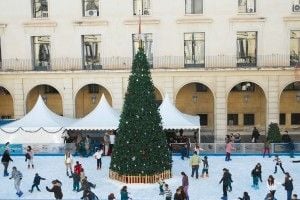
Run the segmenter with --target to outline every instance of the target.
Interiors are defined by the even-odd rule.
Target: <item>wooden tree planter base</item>
[[[125,183],[129,184],[136,183],[141,183],[146,184],[157,183],[160,178],[164,180],[172,177],[171,172],[170,170],[167,170],[159,174],[149,176],[145,175],[134,176],[126,175],[121,175],[118,173],[111,170],[109,172],[109,177],[112,179]]]

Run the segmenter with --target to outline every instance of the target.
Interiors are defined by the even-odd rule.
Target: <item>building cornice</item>
[[[229,22],[233,23],[240,22],[265,22],[266,20],[266,18],[264,17],[255,16],[249,15],[251,16],[238,16],[230,18],[229,17]]]
[[[103,20],[98,18],[88,17],[89,18],[84,18],[77,20],[73,21],[73,25],[78,26],[106,26],[108,25],[108,21],[107,20]]]
[[[33,19],[35,20],[28,21],[23,23],[23,26],[26,27],[55,27],[57,26],[57,22],[49,20],[50,19]]]
[[[201,16],[197,16],[189,15],[191,16],[186,15],[185,17],[179,18],[176,20],[177,25],[178,24],[187,24],[202,23],[212,23],[213,21],[213,19],[211,18]]]
[[[153,24],[159,24],[160,22],[160,20],[159,19],[151,18],[142,18],[141,20],[141,24],[145,25],[150,24],[150,25]],[[139,19],[127,19],[122,22],[126,25],[137,25],[139,23]]]
[[[289,15],[291,16],[287,16],[283,17],[283,21],[286,22],[300,22],[300,15]]]

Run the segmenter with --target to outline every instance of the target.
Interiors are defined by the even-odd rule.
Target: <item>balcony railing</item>
[[[293,59],[288,55],[281,55],[275,54],[273,55],[260,55],[256,57],[255,62],[249,62],[248,64],[246,59],[244,63],[238,60],[236,56],[223,55],[211,56],[205,56],[205,64],[197,65],[191,68],[186,66],[184,60],[185,60],[183,56],[169,56],[153,57],[153,66],[150,68],[157,69],[197,69],[201,70],[212,69],[227,69],[256,68],[268,68],[291,67],[291,68],[300,66],[300,59]],[[33,66],[31,59],[3,59],[0,63],[0,71],[67,71],[90,70],[130,70],[132,63],[132,57],[102,57],[99,64],[96,66],[84,66],[82,58],[55,58],[50,60],[50,66],[44,67],[39,67]]]

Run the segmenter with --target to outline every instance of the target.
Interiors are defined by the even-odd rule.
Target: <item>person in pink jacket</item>
[[[234,148],[231,141],[228,141],[226,144],[225,151],[226,149],[226,154],[225,161],[230,161],[231,160],[230,155],[231,157],[231,151],[236,149]]]

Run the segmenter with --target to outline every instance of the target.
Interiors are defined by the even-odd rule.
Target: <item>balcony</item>
[[[300,59],[294,57],[290,57],[290,55],[282,55],[275,54],[271,55],[258,55],[253,62],[250,58],[249,63],[247,59],[242,61],[234,56],[223,55],[211,56],[205,56],[205,63],[191,67],[184,62],[184,56],[167,56],[153,57],[153,68],[151,65],[152,70],[159,69],[170,69],[203,70],[230,69],[270,68],[292,68],[300,66]],[[84,66],[82,58],[53,58],[50,62],[51,66],[44,67],[34,66],[31,64],[33,63],[31,59],[3,59],[0,63],[0,72],[23,71],[73,71],[118,70],[130,70],[132,63],[132,57],[102,57],[97,65],[88,65]]]

